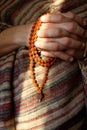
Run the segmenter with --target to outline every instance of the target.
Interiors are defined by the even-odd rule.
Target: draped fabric
[[[57,59],[54,65],[50,69],[47,82],[44,87],[44,91],[45,97],[43,101],[41,102],[38,101],[38,95],[32,83],[32,80],[30,76],[28,48],[22,47],[0,58],[0,130],[87,130],[86,124],[87,120],[86,119],[87,90],[87,86],[84,82],[82,72],[79,66],[77,61],[75,60],[71,63],[67,62]],[[54,4],[51,0],[24,0],[0,0],[0,32],[7,28],[18,25],[22,24],[26,24],[33,21],[41,15],[47,12],[57,8],[64,12],[69,11],[69,10],[79,15],[85,19],[87,19],[87,4],[86,0],[73,0],[56,0]],[[44,68],[38,65],[36,67],[36,73],[38,82],[40,82],[44,75]]]

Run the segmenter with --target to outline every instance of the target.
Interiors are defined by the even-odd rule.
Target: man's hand
[[[46,56],[52,57],[56,57],[62,59],[62,60],[71,61],[74,59],[72,58],[78,58],[77,56],[77,52],[79,53],[84,50],[85,45],[84,42],[87,37],[87,32],[85,28],[85,27],[87,24],[87,22],[78,16],[70,12],[66,13],[61,13],[57,12],[59,13],[49,13],[45,15],[42,16],[41,19],[42,24],[39,31],[37,33],[38,39],[37,37],[37,42],[35,44],[37,47],[41,49],[41,53]]]

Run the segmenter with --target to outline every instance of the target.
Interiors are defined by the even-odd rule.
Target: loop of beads
[[[43,98],[43,88],[47,80],[49,70],[50,66],[54,63],[55,59],[50,57],[50,58],[47,57],[46,59],[42,59],[40,55],[39,51],[36,47],[34,43],[36,42],[37,38],[36,32],[40,29],[41,23],[40,18],[38,18],[34,24],[32,28],[30,37],[29,42],[30,40],[29,45],[29,51],[30,65],[31,77],[34,85],[37,91],[40,95],[42,94],[41,98]],[[44,67],[46,67],[46,68],[43,80],[40,84],[38,84],[36,79],[35,76],[35,71],[34,73],[35,68],[35,64],[38,64]]]

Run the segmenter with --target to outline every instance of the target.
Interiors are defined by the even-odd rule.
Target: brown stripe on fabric
[[[85,118],[83,117],[87,117],[85,115],[85,111],[86,111],[85,107],[80,111],[78,112],[76,116],[73,117],[68,121],[63,124],[54,130],[67,130],[71,127],[77,123],[79,123],[77,122],[83,119],[84,122]],[[83,129],[78,129],[81,130]]]
[[[46,9],[43,7],[48,4],[47,3],[46,1],[39,1],[38,3],[38,0],[37,1],[33,1],[32,4],[29,4],[24,7],[28,8],[22,13],[20,13],[20,17],[17,17],[17,22],[14,23],[19,24],[31,23],[29,22],[34,21],[40,16],[40,15],[46,12]],[[48,8],[47,6],[46,8]],[[27,6],[29,7],[26,7]],[[28,12],[28,13],[27,14],[27,12]],[[32,16],[33,16],[33,17],[32,18]]]
[[[83,4],[85,5],[80,5],[78,8],[74,9],[73,10],[74,13],[79,14],[83,12],[83,13],[87,12],[87,4]]]
[[[85,112],[84,108],[82,109],[79,111],[78,111],[77,115],[76,115],[70,119],[68,120],[70,121],[67,121],[63,124],[57,127],[55,125],[53,130],[69,130],[69,128],[70,128],[76,124],[77,123],[83,120],[84,122],[85,118],[84,120]],[[41,128],[44,128],[45,130],[45,126],[46,128],[48,124],[49,125],[49,124],[54,122],[55,121],[59,120],[59,118],[61,118],[65,116],[65,114],[63,114],[59,117],[55,117],[57,118],[51,120],[47,120],[46,122],[41,124],[37,124],[37,126],[31,128],[31,130],[37,130]],[[30,121],[27,120],[28,121],[23,123],[26,123]],[[66,115],[68,114],[67,112]],[[21,121],[20,123],[22,124]],[[72,110],[71,109],[71,111],[72,111]],[[48,127],[49,127],[50,126],[48,126]],[[56,128],[55,129],[55,127],[56,127]],[[51,130],[52,130],[52,129],[51,128]]]
[[[0,2],[0,6],[1,6],[8,0],[1,0]]]
[[[13,7],[10,7],[14,9],[13,10],[10,14],[9,16],[10,20],[11,21],[15,21],[17,15],[21,15],[19,13],[23,11],[24,10],[24,6],[25,8],[30,2],[30,6],[32,2],[28,0],[23,1],[24,0],[19,1],[18,2],[15,6],[15,9],[13,4]],[[23,15],[22,13],[22,20],[24,16]],[[15,24],[13,22],[10,24]],[[17,24],[19,24],[18,22]]]
[[[76,85],[69,87],[70,88],[67,87],[65,81],[64,84],[63,83],[61,88],[58,88],[58,86],[56,86],[52,88],[47,89],[44,91],[45,95],[45,101],[44,104],[45,102],[47,106],[46,100],[47,101],[50,102],[51,105],[52,103],[53,102],[56,100],[57,101],[61,99],[61,98],[65,98],[63,97],[67,95],[65,94],[69,95],[70,92],[71,94],[71,90],[73,93],[74,88],[75,90]],[[23,111],[23,109],[25,105],[26,106],[27,102],[30,107],[27,109],[29,110],[33,110],[33,109],[35,106],[35,101],[37,105],[37,99],[38,95],[36,94],[31,96],[31,94],[25,96],[27,96],[27,101],[25,97],[22,99],[23,103],[24,104],[21,104],[21,108]],[[21,91],[19,90],[16,92],[15,99],[16,103],[15,101],[16,109],[18,109],[20,105],[20,101],[19,103],[20,99],[20,97],[19,99],[17,95],[19,94],[17,92],[20,92],[21,94],[22,89]],[[76,90],[76,93],[77,91],[79,95],[82,91],[82,88],[79,88],[79,86]],[[74,96],[76,96],[75,93]],[[33,103],[34,100],[34,105]],[[51,92],[51,96],[50,94]],[[24,105],[23,107],[22,105]],[[79,89],[81,90],[78,90]],[[72,98],[73,100],[73,97]]]
[[[37,116],[36,114],[36,117],[32,117],[32,118],[27,120],[29,123],[36,120],[37,118],[37,120],[42,118],[46,116],[47,114],[48,116],[53,113],[54,115],[56,111],[57,113],[57,111],[65,109],[68,105],[69,107],[69,103],[70,105],[71,101],[74,101],[76,97],[77,99],[81,93],[82,92],[78,92],[76,96],[75,94],[74,97],[72,97],[66,101],[59,105],[58,105],[54,108],[50,108],[50,106],[51,102],[48,106],[48,102],[46,105],[48,109],[49,108],[50,109],[45,112],[43,112],[39,115]],[[70,114],[70,112],[75,110],[76,109],[76,105],[72,104],[74,105],[72,107],[68,109],[68,112],[66,108],[66,110],[63,114],[62,112],[61,115],[55,118],[59,119],[69,114]],[[31,110],[28,109],[27,111],[30,115],[32,109],[32,112],[34,112],[40,109],[33,110],[36,108],[31,108]],[[82,103],[84,99],[83,99],[79,100],[79,102],[77,104],[77,108],[80,104],[81,103]],[[23,111],[20,107],[21,113],[21,117],[25,114],[21,112]],[[25,108],[27,103],[25,101],[25,107],[23,109]],[[27,122],[25,121],[21,121],[21,123]],[[44,106],[43,102],[41,105],[43,105],[43,108]],[[53,101],[54,103],[55,105],[55,101]],[[16,113],[17,115],[17,111],[16,109]],[[49,120],[52,121],[52,119]],[[30,104],[29,106],[31,107]],[[38,106],[38,103],[37,104]]]
[[[68,11],[72,10],[73,9],[78,7],[87,3],[87,0],[73,0],[73,3],[72,0],[64,0],[64,1],[61,7],[61,11],[65,12]],[[56,2],[56,6],[57,4],[57,0],[55,0]],[[60,6],[60,5],[59,4],[59,6]]]
[[[0,12],[1,12],[6,8],[10,6],[13,2],[15,0],[5,0],[5,4],[4,2],[2,7],[2,5],[0,5]],[[0,15],[0,17],[1,17],[1,16]],[[1,21],[2,21],[2,20],[1,19]]]

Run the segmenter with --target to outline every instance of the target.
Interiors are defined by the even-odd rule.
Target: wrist
[[[17,47],[25,46],[29,47],[29,39],[32,27],[33,23],[32,24],[22,25],[21,25],[17,27],[16,28],[16,32],[14,36],[14,42],[19,46]]]
[[[28,24],[30,25],[22,25],[14,27],[9,28],[5,30],[0,33],[0,44],[1,42],[0,47],[0,56],[2,56],[13,51],[18,48],[22,46],[28,46],[29,44],[29,38],[32,25],[33,24]]]

